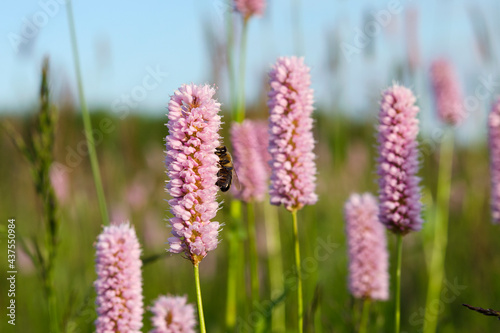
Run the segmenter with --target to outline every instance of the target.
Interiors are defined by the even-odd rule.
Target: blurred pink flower
[[[234,166],[241,184],[241,190],[234,189],[235,196],[245,202],[250,202],[254,200],[261,201],[264,199],[267,189],[267,179],[266,166],[262,155],[259,150],[260,149],[258,137],[259,133],[256,124],[250,120],[246,120],[241,123],[233,123],[230,133],[233,150]]]
[[[440,59],[433,62],[431,66],[431,77],[435,100],[437,110],[439,117],[442,121],[451,125],[456,125],[462,121],[465,117],[465,110],[462,105],[462,93],[457,75],[451,63],[445,59]]]
[[[151,210],[146,212],[143,221],[142,225],[143,243],[146,247],[151,248],[155,248],[160,246],[164,246],[166,233],[165,224],[164,220],[159,216],[157,210]]]
[[[491,198],[492,218],[494,223],[500,223],[500,96],[493,106],[488,119],[489,131],[490,166],[491,182]]]
[[[95,245],[96,251],[96,264],[97,280],[93,283],[97,293],[96,301],[98,318],[95,323],[97,333],[112,332],[140,332],[142,325],[143,307],[142,284],[141,270],[142,262],[140,258],[141,250],[134,228],[127,223],[105,227],[99,236]]]
[[[187,304],[187,297],[161,296],[154,301],[154,305],[149,309],[153,314],[151,320],[153,328],[149,333],[194,333],[196,324],[194,306],[191,304]]]
[[[379,222],[378,215],[378,205],[375,198],[369,192],[361,195],[357,194],[353,194],[346,203],[344,208],[349,258],[349,288],[353,296],[357,298],[367,298],[377,300],[387,300],[389,296],[389,285],[388,262],[387,242],[384,225]]]
[[[409,7],[405,13],[405,35],[409,69],[413,74],[421,62],[421,58],[420,53],[418,28],[419,18],[419,13],[417,7]]]
[[[23,274],[30,275],[35,272],[35,267],[30,257],[26,252],[22,246],[21,246],[17,248],[16,258],[18,262],[20,269],[23,273]],[[33,247],[31,244],[27,244],[28,248],[28,249],[32,254],[33,252]]]
[[[150,178],[145,175],[137,175],[133,181],[127,188],[126,193],[126,199],[128,203],[132,208],[136,210],[140,210],[145,207],[148,201],[150,194],[150,189],[153,188],[153,183]]]
[[[246,20],[252,16],[254,15],[258,16],[262,16],[264,12],[266,4],[265,0],[234,0],[235,7],[238,12],[240,12],[244,19]]]
[[[271,160],[271,156],[268,149],[269,145],[269,126],[267,121],[254,121],[254,123],[258,144],[258,151],[261,155],[261,159],[265,162],[264,163],[266,171],[266,177],[269,178],[271,174],[271,168],[270,164]]]
[[[380,107],[378,131],[378,149],[379,155],[378,160],[380,219],[392,232],[404,234],[420,229],[423,222],[420,215],[421,208],[420,197],[419,179],[416,175],[419,169],[417,136],[419,131],[417,115],[419,109],[415,104],[416,99],[410,90],[402,86],[394,85],[383,92]]]
[[[54,190],[57,200],[61,203],[67,202],[69,195],[69,180],[68,173],[64,169],[57,166],[59,164],[55,163],[50,167],[50,173],[49,175],[51,184]]]
[[[218,132],[221,122],[221,118],[218,114],[221,104],[212,98],[216,90],[208,85],[199,86],[191,84],[181,86],[173,95],[169,103],[168,124],[169,134],[166,139],[166,164],[170,180],[167,185],[167,190],[173,198],[168,202],[171,208],[170,212],[175,216],[170,219],[173,237],[169,238],[170,252],[177,253],[184,252],[187,258],[196,266],[211,250],[217,248],[220,223],[209,221],[216,216],[218,205],[216,198],[218,189],[216,185],[218,168],[218,158],[215,154],[215,148],[220,145]]]
[[[269,123],[269,152],[272,158],[271,166],[272,170],[270,194],[272,204],[277,205],[283,204],[287,210],[292,211],[317,202],[317,196],[315,192],[316,170],[314,149],[314,140],[312,132],[313,91],[310,87],[310,70],[304,63],[303,58],[291,57],[280,57],[270,72],[270,88],[268,105],[270,110]]]

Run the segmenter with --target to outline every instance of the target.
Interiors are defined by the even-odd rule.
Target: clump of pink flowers
[[[312,130],[313,121],[311,117],[313,110],[313,91],[310,87],[310,70],[304,63],[303,58],[291,57],[280,57],[270,72],[270,88],[268,105],[270,110],[269,123],[269,152],[272,158],[271,165],[272,170],[270,194],[272,204],[277,205],[283,204],[285,208],[291,211],[316,203],[317,197],[315,190],[316,170],[314,149],[314,141]]]
[[[169,134],[166,139],[166,164],[169,181],[167,185],[167,189],[172,198],[169,203],[173,216],[170,220],[173,237],[169,238],[170,252],[177,253],[183,252],[195,266],[212,250],[217,247],[220,223],[211,221],[216,215],[218,205],[216,198],[218,188],[215,184],[217,180],[218,164],[218,158],[215,154],[215,149],[219,144],[219,136],[218,132],[221,123],[220,110],[220,104],[214,99],[215,89],[208,85],[199,85],[190,84],[181,86],[171,97],[168,107],[168,126]]]
[[[344,208],[349,258],[349,288],[352,295],[357,298],[364,298],[376,300],[387,300],[389,296],[389,285],[388,262],[387,241],[384,226],[379,222],[378,215],[379,209],[375,198],[369,192],[361,195],[357,194],[353,194],[346,203]]]
[[[236,10],[241,13],[241,14],[245,20],[246,20],[252,16],[256,15],[257,16],[262,16],[264,12],[265,8],[266,5],[265,0],[235,0],[234,3]]]
[[[380,216],[381,222],[394,233],[406,234],[410,231],[416,231],[420,229],[423,222],[420,215],[421,209],[419,179],[416,175],[419,169],[417,136],[419,129],[417,116],[419,109],[415,104],[416,99],[411,91],[403,86],[394,85],[383,92],[380,107],[378,133],[378,150],[379,154],[378,161]]]
[[[160,296],[155,300],[153,306],[149,308],[153,315],[151,319],[153,328],[149,333],[194,333],[196,324],[194,307],[192,304],[188,304],[186,296],[181,297],[167,296]]]
[[[436,106],[439,117],[442,121],[451,125],[456,125],[462,121],[465,117],[465,110],[463,106],[461,89],[457,75],[451,63],[445,59],[439,59],[432,63],[430,71]]]
[[[231,140],[233,148],[234,167],[237,171],[237,175],[241,185],[241,189],[235,191],[237,197],[245,202],[258,201],[262,201],[267,191],[267,169],[266,162],[262,154],[259,139],[260,134],[257,121],[246,120],[241,123],[233,123],[231,130]]]
[[[96,251],[96,264],[97,280],[93,283],[97,293],[96,301],[98,318],[95,323],[97,333],[112,332],[140,332],[142,325],[143,307],[142,284],[141,270],[142,262],[140,258],[141,250],[135,231],[128,223],[106,226],[99,236],[95,245]]]
[[[489,131],[490,166],[491,180],[491,198],[492,218],[494,223],[500,223],[500,98],[498,98],[493,106],[488,119]]]

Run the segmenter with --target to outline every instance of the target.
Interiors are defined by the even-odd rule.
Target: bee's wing
[[[233,165],[232,173],[233,173],[232,177],[233,176],[232,180],[236,188],[236,189],[241,190],[241,185],[238,178],[236,171],[236,170]]]

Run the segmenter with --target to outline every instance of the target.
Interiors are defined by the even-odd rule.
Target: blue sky
[[[413,88],[424,106],[430,106],[426,72],[430,61],[438,56],[447,56],[455,63],[464,86],[464,95],[473,94],[480,75],[499,75],[497,61],[484,61],[480,54],[470,17],[470,10],[476,7],[483,16],[485,25],[493,38],[492,31],[500,31],[500,4],[493,0],[472,1],[400,0],[378,1],[360,0],[275,0],[269,2],[264,17],[251,19],[249,30],[247,76],[247,99],[253,102],[261,88],[264,75],[278,56],[299,54],[304,56],[311,67],[312,80],[318,106],[328,109],[339,106],[348,113],[356,114],[366,112],[377,98],[381,90],[397,77],[395,69],[398,64],[405,64],[407,59],[406,24],[407,12],[412,9],[418,11],[418,40],[420,59],[417,75],[411,78],[403,76],[403,82]],[[206,32],[209,25],[220,39],[224,37],[224,15],[230,8],[225,0],[103,1],[73,1],[79,49],[87,101],[90,106],[111,109],[122,103],[122,96],[134,94],[139,97],[132,108],[155,115],[164,115],[169,96],[182,83],[211,83],[211,63]],[[1,16],[0,41],[0,111],[16,112],[27,109],[37,104],[38,75],[43,56],[50,55],[52,68],[52,86],[55,96],[66,90],[76,97],[76,86],[64,0],[5,2]],[[356,31],[366,31],[366,24],[376,22],[375,13],[386,12],[395,6],[401,9],[390,16],[389,23],[368,39],[368,43],[348,61],[340,49],[342,45],[355,45]],[[34,37],[28,36],[19,51],[12,44],[13,36],[30,35],[25,28],[36,23],[41,26]],[[334,73],[328,71],[328,50],[327,35],[336,49],[338,67]],[[293,4],[298,4],[301,48],[298,52],[292,17]],[[221,82],[218,97],[223,103],[227,102],[227,84]],[[498,58],[500,44],[492,38],[493,58]],[[156,82],[147,77],[152,71],[164,72]],[[481,101],[483,109],[487,108],[488,101]]]

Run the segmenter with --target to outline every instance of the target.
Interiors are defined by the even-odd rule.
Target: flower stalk
[[[438,184],[436,202],[433,225],[434,227],[434,238],[431,257],[426,305],[426,313],[424,325],[424,333],[432,333],[436,332],[438,316],[432,308],[432,303],[440,297],[445,271],[445,260],[448,237],[448,231],[449,201],[451,189],[451,181],[453,154],[453,132],[449,129],[445,134],[441,143],[438,176]]]
[[[235,118],[236,122],[241,123],[245,118],[245,80],[246,58],[246,50],[248,31],[248,18],[244,18],[242,30],[240,45],[239,74],[239,90],[236,110],[236,114]]]
[[[400,316],[401,300],[401,276],[402,254],[402,242],[403,234],[397,234],[396,256],[395,277],[395,308],[394,333],[400,333],[400,320],[401,314]]]
[[[86,102],[83,85],[83,81],[81,73],[79,55],[77,43],[75,27],[71,0],[66,1],[67,14],[70,33],[72,50],[77,80],[78,92],[84,127],[85,135],[87,143],[92,172],[97,195],[98,202],[102,220],[104,225],[109,225],[109,219],[101,177],[92,130],[92,124]]]
[[[228,273],[227,278],[226,311],[225,322],[226,332],[234,332],[238,310],[238,290],[240,290],[240,281],[243,274],[243,266],[240,259],[244,256],[241,245],[243,239],[241,222],[242,218],[241,213],[241,201],[237,200],[231,200],[230,212],[232,224],[231,222],[228,238]]]
[[[58,204],[50,178],[50,169],[54,160],[53,153],[57,115],[55,107],[51,104],[49,82],[49,61],[47,57],[42,65],[39,99],[40,105],[35,124],[30,140],[26,142],[10,123],[6,122],[1,124],[16,147],[22,153],[29,163],[36,192],[42,202],[43,212],[43,219],[45,226],[45,251],[41,250],[35,240],[36,255],[29,250],[22,238],[20,241],[21,245],[28,254],[32,262],[39,270],[44,294],[47,304],[50,332],[60,332],[54,277],[54,270],[59,242],[59,222],[56,215]]]
[[[255,221],[254,202],[247,202],[247,220],[248,232],[249,254],[251,285],[251,297],[252,307],[259,302],[259,293],[260,289],[259,285],[258,262],[258,256],[256,244],[256,230]]]
[[[394,332],[399,333],[400,327],[400,298],[402,243],[402,237],[412,231],[418,231],[422,227],[419,179],[417,173],[419,168],[418,155],[418,146],[417,137],[419,129],[417,115],[420,109],[415,105],[416,99],[411,90],[396,84],[383,92],[380,106],[378,132],[378,148],[379,202],[379,218],[382,223],[397,236],[395,278],[396,288],[394,316]]]
[[[282,205],[292,213],[293,225],[295,265],[297,280],[297,326],[298,332],[303,332],[303,308],[302,283],[300,259],[300,250],[297,217],[297,211],[307,205],[315,204],[318,200],[315,190],[316,170],[314,149],[314,140],[312,132],[313,91],[310,87],[310,70],[304,63],[303,58],[291,57],[279,57],[269,74],[271,87],[268,104],[270,110],[269,123],[269,146],[268,150],[271,157],[271,173],[270,202],[274,205]]]
[[[205,322],[203,310],[203,306],[202,299],[200,282],[199,273],[199,263],[195,264],[194,265],[194,271],[196,290],[197,300],[197,304],[199,319],[200,332],[202,333],[206,333]]]
[[[370,308],[371,302],[370,298],[365,298],[363,301],[361,320],[359,331],[359,333],[366,333],[368,325],[370,313]]]
[[[297,324],[298,332],[301,333],[303,332],[303,306],[302,283],[301,265],[300,252],[299,237],[297,219],[297,209],[292,210],[293,228],[294,251],[295,261],[295,266],[297,278],[297,310],[298,322]]]
[[[278,214],[277,209],[270,204],[268,199],[263,202],[264,208],[266,239],[266,244],[268,256],[268,265],[271,295],[274,300],[274,295],[282,295],[284,291],[283,278],[283,266],[281,250],[281,241]],[[275,306],[272,313],[271,323],[273,332],[286,332],[285,319],[285,309],[283,303]]]

